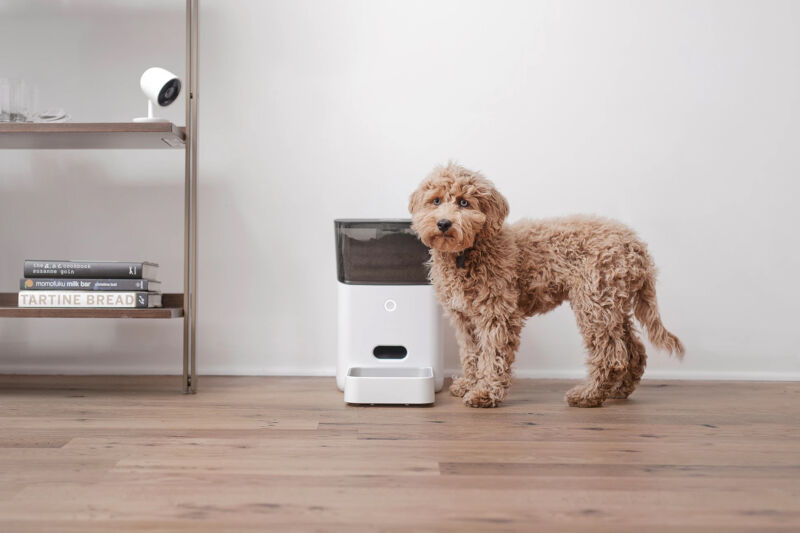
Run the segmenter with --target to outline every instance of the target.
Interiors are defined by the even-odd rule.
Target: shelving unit
[[[180,127],[168,122],[134,123],[0,123],[0,149],[185,149],[184,244],[184,292],[176,294],[162,294],[162,308],[132,309],[18,308],[17,293],[0,293],[0,318],[63,318],[160,319],[183,318],[183,392],[194,393],[197,386],[196,365],[197,237],[197,116],[199,95],[198,90],[198,0],[186,0],[186,77],[184,87],[186,103],[186,127]]]

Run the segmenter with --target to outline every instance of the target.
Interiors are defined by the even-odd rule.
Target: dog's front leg
[[[479,319],[479,323],[476,331],[479,347],[476,369],[476,382],[463,397],[463,401],[468,405],[474,407],[495,407],[504,399],[511,382],[511,367],[519,344],[522,325],[522,317],[497,315],[491,316],[482,315]]]
[[[459,346],[459,354],[464,376],[454,378],[449,390],[451,394],[457,397],[463,397],[475,383],[477,379],[476,375],[478,354],[478,347],[473,326],[466,315],[453,309],[450,313],[451,321],[455,328],[456,332],[456,336]]]

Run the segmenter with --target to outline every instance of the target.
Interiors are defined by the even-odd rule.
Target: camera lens
[[[180,79],[174,78],[164,85],[158,95],[158,104],[161,106],[166,106],[172,103],[179,95],[181,87]]]

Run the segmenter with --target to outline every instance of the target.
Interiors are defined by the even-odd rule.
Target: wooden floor
[[[569,409],[562,400],[570,382],[518,380],[506,405],[494,410],[469,409],[442,392],[433,408],[345,406],[332,378],[201,378],[197,396],[181,395],[177,377],[0,377],[0,531],[233,531],[256,530],[422,531],[683,531],[706,528],[718,531],[800,531],[800,383],[645,382],[629,401],[615,401],[600,409]]]

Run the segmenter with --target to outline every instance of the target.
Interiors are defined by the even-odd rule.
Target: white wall
[[[335,273],[332,220],[337,217],[403,217],[409,192],[433,165],[453,158],[490,176],[512,203],[511,219],[589,212],[615,217],[635,227],[647,242],[661,270],[658,293],[665,324],[683,339],[689,351],[682,365],[652,350],[648,376],[774,379],[800,378],[798,315],[797,179],[800,174],[800,5],[795,2],[688,2],[238,1],[201,0],[200,209],[198,367],[201,374],[331,374],[335,359]],[[0,288],[14,292],[25,257],[147,258],[161,262],[166,290],[181,290],[182,152],[19,152],[1,152],[0,195]],[[183,2],[0,1],[0,50],[0,73],[39,79],[43,107],[65,107],[76,120],[125,120],[144,111],[136,80],[143,69],[157,63],[183,75]],[[178,372],[180,321],[0,320],[0,372]],[[568,305],[527,325],[516,367],[518,376],[581,376],[583,349]],[[448,343],[448,368],[457,367],[453,338]],[[182,123],[182,101],[167,116]]]

